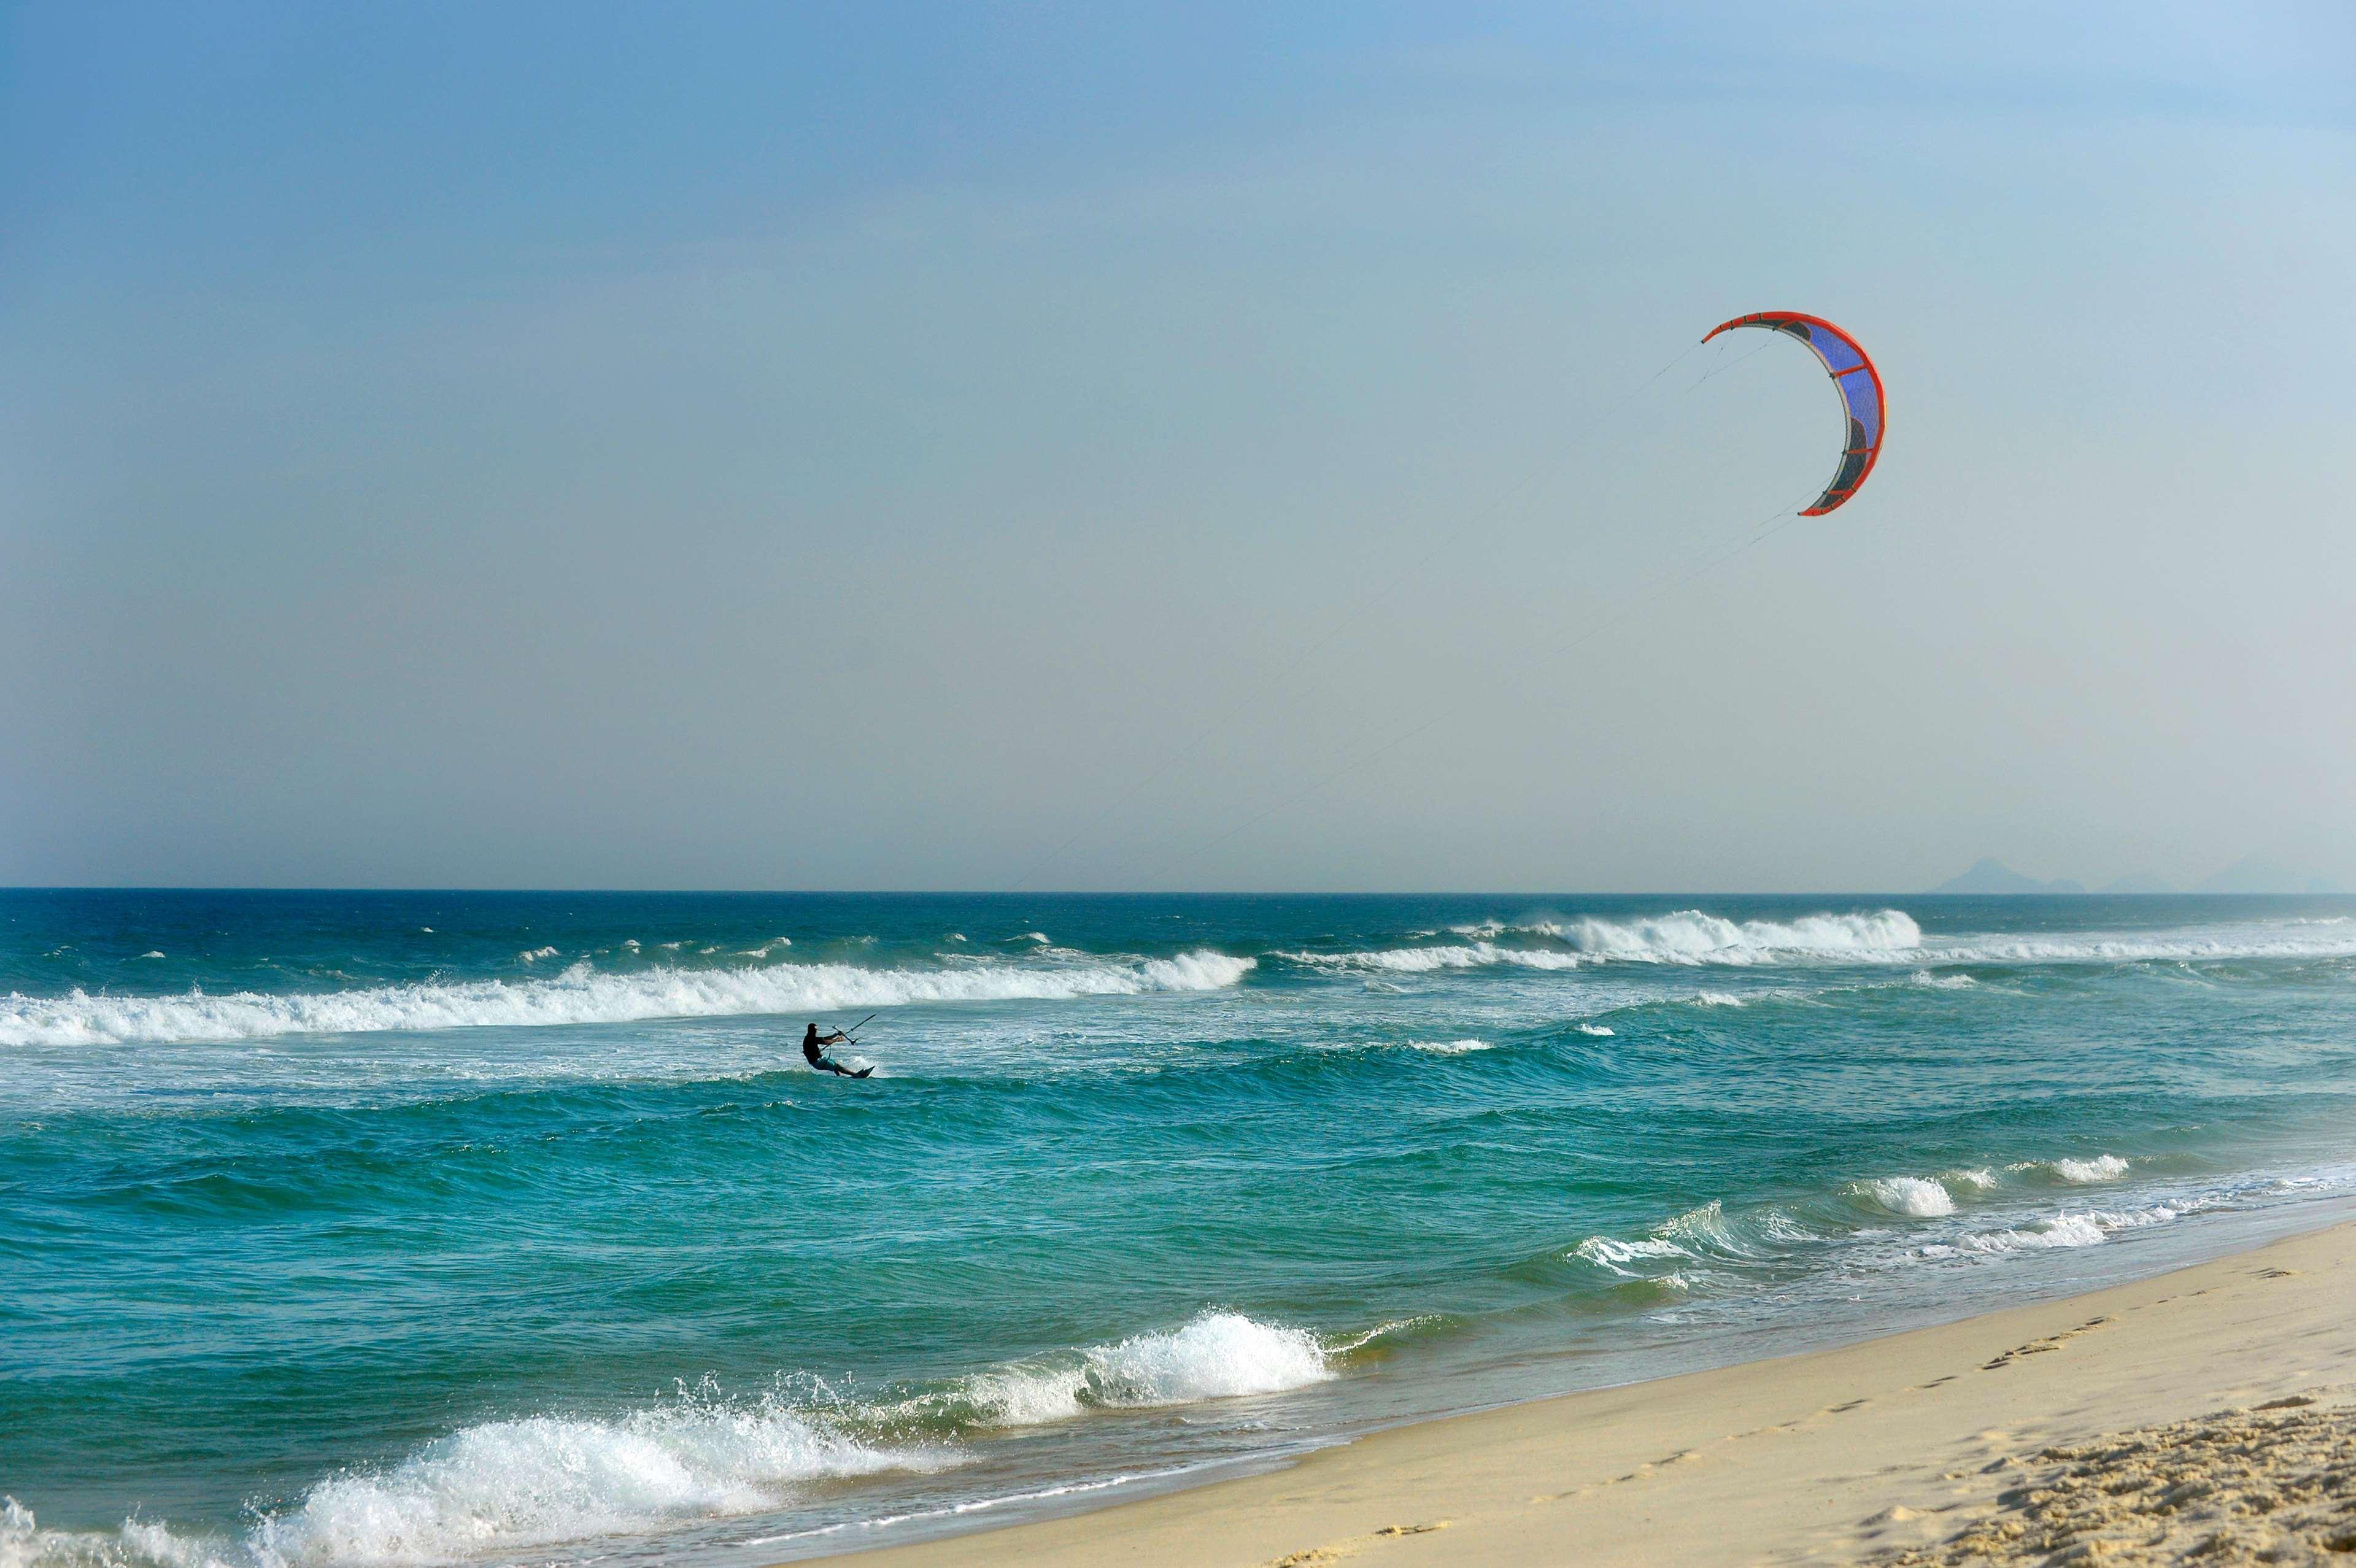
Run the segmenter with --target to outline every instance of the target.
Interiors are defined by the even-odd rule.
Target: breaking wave
[[[1151,1408],[1297,1389],[1330,1378],[1329,1353],[1316,1337],[1303,1330],[1262,1323],[1231,1311],[1201,1314],[1178,1330],[1146,1334],[1080,1351],[1076,1358],[1004,1369],[969,1378],[951,1397],[916,1402],[969,1406],[975,1420],[996,1426],[1025,1426],[1068,1419],[1092,1409]]]
[[[1664,1238],[1653,1237],[1633,1241],[1624,1241],[1597,1235],[1584,1240],[1573,1249],[1572,1254],[1629,1279],[1642,1276],[1622,1265],[1644,1259],[1674,1257],[1689,1259],[1692,1255],[1674,1242]]]
[[[2322,922],[2288,921],[2278,924],[2188,929],[2161,935],[2097,934],[2081,937],[1964,938],[1925,948],[1920,957],[1940,963],[2201,962],[2273,959],[2325,959],[2356,957],[2356,930]]]
[[[1954,1213],[1954,1200],[1946,1187],[1938,1179],[1909,1176],[1893,1176],[1860,1184],[1858,1191],[1891,1214],[1913,1218],[1934,1218]]]
[[[2066,1185],[2091,1185],[2115,1180],[2126,1174],[2130,1162],[2119,1156],[2104,1154],[2087,1159],[2065,1157],[2051,1161],[2020,1162],[2006,1167],[2011,1173],[2028,1173]]]
[[[473,1425],[427,1445],[389,1471],[337,1475],[316,1485],[294,1509],[258,1523],[248,1540],[254,1558],[264,1564],[325,1562],[429,1563],[495,1550],[543,1546],[589,1536],[645,1530],[674,1518],[738,1515],[777,1507],[798,1483],[890,1470],[936,1468],[953,1461],[944,1453],[870,1446],[773,1399],[743,1407],[691,1399],[609,1421],[540,1417]]]
[[[1789,921],[1734,921],[1692,910],[1628,922],[1587,918],[1509,924],[1494,920],[1451,929],[1451,934],[1471,940],[1461,943],[1335,953],[1285,951],[1272,955],[1290,961],[1325,969],[1409,972],[1506,966],[1562,971],[1598,961],[1748,965],[1799,957],[1892,960],[1913,956],[1922,939],[1917,924],[1902,911],[1890,909],[1870,914],[1817,915]],[[1554,946],[1519,945],[1503,939],[1540,939]]]
[[[1545,970],[1574,969],[1584,961],[1579,955],[1548,950],[1502,947],[1486,941],[1467,945],[1420,947],[1324,955],[1302,951],[1280,951],[1271,956],[1293,962],[1322,968],[1414,973],[1505,965]]]
[[[284,1568],[300,1563],[428,1564],[553,1545],[595,1536],[646,1532],[680,1520],[742,1515],[777,1508],[809,1482],[894,1470],[937,1469],[958,1461],[952,1451],[921,1445],[897,1449],[870,1445],[774,1399],[740,1406],[704,1397],[686,1399],[608,1420],[548,1416],[477,1423],[429,1444],[387,1469],[343,1471],[317,1482],[289,1509],[262,1518],[239,1541],[183,1537],[158,1522],[127,1520],[118,1535],[38,1530],[31,1513],[12,1505],[0,1525],[0,1563],[11,1568],[122,1568],[147,1563],[169,1568]]]
[[[2119,1232],[2169,1222],[2204,1206],[2199,1204],[2160,1205],[2130,1211],[2087,1210],[2074,1213],[2065,1211],[2019,1226],[1968,1232],[1949,1242],[1927,1245],[1920,1249],[1921,1255],[1929,1258],[1986,1256],[2029,1251],[2078,1248],[2102,1244]]]
[[[1857,1180],[1819,1196],[1730,1211],[1716,1200],[1664,1219],[1638,1237],[1591,1235],[1578,1242],[1567,1254],[1619,1278],[1662,1283],[1664,1267],[1702,1265],[1732,1270],[1732,1274],[1687,1275],[1687,1286],[1698,1278],[1751,1277],[1762,1267],[1770,1274],[1794,1262],[1798,1251],[1831,1246],[1865,1248],[1859,1258],[1952,1260],[2098,1245],[2123,1231],[2164,1224],[2186,1215],[2236,1206],[2271,1192],[2356,1185],[2347,1171],[2337,1168],[2293,1180],[2152,1195],[2138,1207],[2062,1208],[2040,1216],[2018,1206],[2039,1189],[2117,1181],[2131,1168],[2126,1158],[2107,1155],[2019,1162],[2002,1167],[1958,1167],[1934,1176],[1898,1176]],[[1929,1228],[1933,1240],[1915,1229],[1901,1252],[1883,1253],[1893,1233],[1885,1217],[1953,1223]],[[2011,1212],[1986,1213],[1989,1203],[2002,1203],[2009,1188]],[[1976,1227],[1961,1217],[1965,1208],[1983,1210]]]
[[[165,1524],[131,1519],[117,1534],[45,1530],[12,1498],[0,1508],[0,1568],[290,1568],[298,1564],[430,1564],[545,1548],[597,1536],[646,1533],[680,1520],[739,1516],[777,1509],[812,1483],[891,1472],[944,1470],[966,1460],[956,1440],[980,1428],[1039,1425],[1100,1410],[1158,1408],[1295,1389],[1332,1378],[1331,1351],[1311,1333],[1223,1311],[1203,1313],[1175,1330],[1142,1334],[1055,1359],[974,1375],[940,1392],[879,1407],[837,1401],[805,1403],[777,1395],[734,1402],[708,1390],[609,1418],[547,1416],[487,1422],[459,1429],[385,1468],[345,1470],[315,1483],[292,1507],[261,1519],[238,1541],[176,1536]]]
[[[1790,955],[1840,956],[1888,956],[1912,952],[1922,943],[1922,932],[1911,916],[1894,908],[1866,914],[1820,914],[1787,921],[1734,921],[1692,909],[1625,922],[1590,918],[1509,924],[1492,922],[1455,929],[1457,934],[1487,939],[1511,934],[1544,937],[1564,943],[1587,956],[1627,961],[1753,963]]]
[[[1213,991],[1236,985],[1258,961],[1202,950],[1164,959],[1108,960],[1058,966],[992,961],[949,969],[867,969],[845,964],[791,964],[703,970],[659,967],[626,974],[602,973],[579,961],[554,977],[402,985],[283,995],[246,992],[210,996],[199,990],[162,997],[119,996],[76,990],[60,998],[11,996],[0,1001],[0,1046],[58,1045],[252,1039],[286,1035],[618,1023],[668,1017],[747,1015],[928,1003],[1037,999]]]

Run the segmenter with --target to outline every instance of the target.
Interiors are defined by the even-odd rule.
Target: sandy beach
[[[2345,1223],[2140,1282],[1844,1347],[1402,1427],[1312,1455],[1290,1467],[1080,1515],[860,1554],[862,1564],[1137,1564],[1398,1568],[1431,1564],[2077,1562],[2347,1563],[2356,1541],[2356,1223]]]

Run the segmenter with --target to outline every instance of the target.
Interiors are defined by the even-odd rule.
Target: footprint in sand
[[[1360,1544],[1353,1540],[1310,1548],[1273,1559],[1267,1568],[1332,1568],[1360,1550]],[[1368,1540],[1394,1539],[1447,1529],[1451,1520],[1440,1520],[1428,1522],[1388,1525],[1374,1530]]]
[[[2001,1369],[2018,1358],[2058,1350],[2070,1339],[2114,1321],[2109,1316],[2099,1316],[2076,1327],[2036,1340],[2002,1353],[1983,1366],[1982,1370]]]

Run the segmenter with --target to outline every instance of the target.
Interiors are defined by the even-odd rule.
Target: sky
[[[2356,14],[2343,5],[324,5],[0,4],[0,884],[1041,889],[1907,890],[1991,854],[2033,876],[2194,882],[2244,856],[2356,882]],[[1758,332],[1696,344],[1720,319],[1776,307],[1839,321],[1875,354],[1891,408],[1880,467],[1846,509],[1781,526],[1833,470],[1836,403],[1804,349]]]

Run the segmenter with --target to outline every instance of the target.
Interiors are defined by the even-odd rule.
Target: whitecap
[[[856,1006],[1205,992],[1233,987],[1257,962],[1205,950],[1164,959],[1113,960],[1056,967],[1000,961],[953,969],[868,969],[844,964],[792,964],[705,970],[653,967],[630,974],[601,973],[584,961],[545,979],[423,983],[293,994],[189,993],[162,998],[94,994],[77,989],[63,997],[0,998],[0,1045],[106,1044],[258,1038],[297,1033],[342,1033],[612,1023],[659,1018],[823,1013]]]
[[[1859,1184],[1856,1190],[1892,1214],[1914,1218],[1934,1218],[1953,1214],[1955,1208],[1949,1190],[1937,1179],[1903,1176],[1880,1178]]]
[[[1073,1361],[1006,1368],[967,1379],[963,1394],[996,1425],[1021,1426],[1071,1418],[1091,1408],[1149,1408],[1287,1391],[1330,1379],[1328,1353],[1314,1336],[1301,1329],[1259,1322],[1237,1312],[1208,1312],[1173,1331],[1143,1334],[1084,1350]]]
[[[1645,1277],[1622,1265],[1641,1260],[1674,1257],[1690,1259],[1694,1255],[1672,1240],[1657,1236],[1629,1242],[1607,1236],[1590,1236],[1572,1248],[1572,1255],[1627,1278]]]
[[[1541,970],[1568,970],[1579,967],[1582,961],[1576,954],[1543,950],[1504,948],[1487,942],[1470,945],[1421,947],[1332,954],[1280,950],[1272,956],[1292,962],[1323,968],[1414,973],[1505,965]]]
[[[390,1469],[343,1472],[315,1484],[294,1508],[258,1522],[248,1540],[262,1563],[429,1563],[541,1547],[597,1535],[644,1530],[680,1518],[741,1515],[777,1507],[798,1487],[813,1481],[892,1470],[938,1468],[953,1457],[937,1450],[871,1446],[772,1398],[750,1405],[693,1398],[608,1419],[548,1416],[481,1423],[429,1444]]]
[[[2076,937],[2017,937],[1993,934],[1952,940],[1924,951],[1922,957],[1944,964],[2005,962],[2050,963],[2091,962],[2136,963],[2190,963],[2265,959],[2356,958],[2356,935],[2345,929],[2298,928],[2297,922],[2233,927],[2196,927],[2166,933],[2097,933]]]
[[[2122,1230],[2165,1223],[2179,1217],[2186,1209],[2166,1205],[2128,1212],[2093,1210],[2074,1213],[2062,1210],[2051,1218],[2016,1227],[1966,1233],[1951,1242],[1922,1247],[1920,1254],[1932,1258],[1999,1254],[2028,1251],[2083,1248],[2102,1244]]]
[[[2067,1157],[2048,1161],[2018,1162],[2008,1166],[2008,1171],[2034,1172],[2068,1185],[2092,1185],[2114,1180],[2126,1174],[2131,1165],[2127,1159],[2109,1154],[2104,1154],[2085,1159]]]
[[[1922,941],[1920,928],[1905,912],[1893,908],[1861,914],[1816,914],[1787,921],[1736,921],[1690,909],[1626,922],[1590,918],[1534,920],[1515,925],[1494,920],[1451,929],[1459,934],[1490,939],[1509,934],[1538,936],[1563,942],[1588,955],[1625,961],[1748,964],[1788,956],[1884,957],[1912,953]]]

